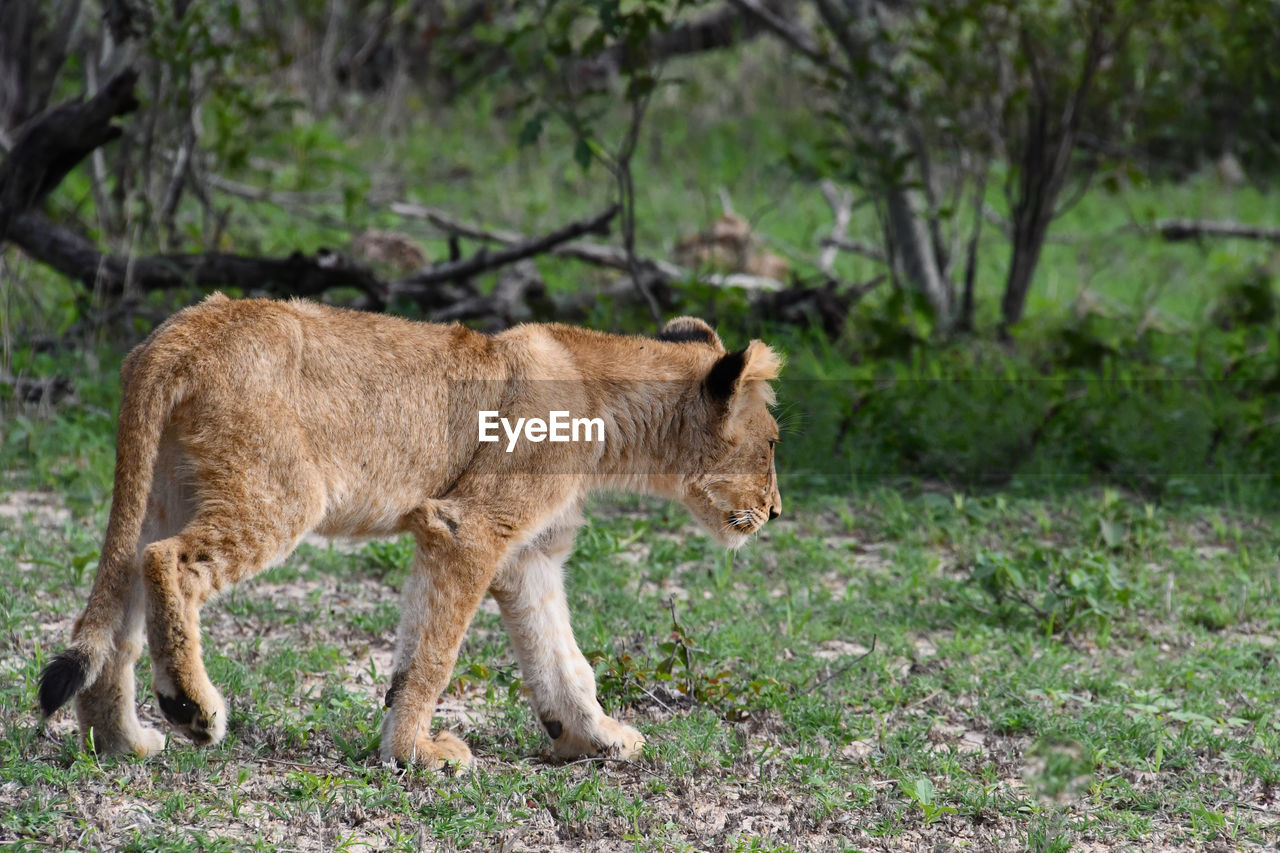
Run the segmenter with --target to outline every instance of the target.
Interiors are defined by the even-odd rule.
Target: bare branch
[[[189,123],[183,135],[183,139],[174,158],[168,186],[159,211],[159,220],[164,230],[166,245],[171,243],[176,229],[175,220],[178,206],[188,179],[188,169],[191,156],[197,144],[196,133],[193,125]]]
[[[251,201],[268,203],[279,207],[286,208],[296,205],[325,203],[340,200],[338,193],[320,191],[316,192],[280,191],[243,184],[216,174],[205,175],[206,183],[224,193]]]
[[[504,328],[542,316],[553,315],[545,283],[532,260],[524,259],[504,270],[490,294],[477,294],[454,301],[431,314],[432,322],[449,322],[465,320],[488,320],[493,326]]]
[[[414,297],[433,285],[444,282],[461,280],[489,270],[549,251],[553,247],[587,233],[606,234],[608,223],[620,212],[617,204],[589,219],[577,221],[540,237],[510,246],[503,250],[491,253],[484,249],[469,258],[430,267],[394,282],[391,286],[391,295]]]
[[[98,147],[118,137],[122,131],[111,122],[116,117],[133,111],[138,105],[133,90],[137,77],[137,71],[127,69],[115,77],[99,92],[87,101],[73,101],[54,108],[27,126],[0,167],[0,241],[5,238],[13,219],[39,203],[82,160]]]
[[[625,251],[616,247],[588,242],[571,242],[553,250],[552,254],[610,268],[626,271],[628,262]],[[641,270],[647,270],[667,281],[673,281],[691,278],[692,273],[684,268],[664,260],[653,258],[637,257],[636,261]]]
[[[734,46],[740,42],[754,38],[762,31],[771,29],[761,18],[753,14],[742,15],[741,3],[725,3],[699,16],[673,26],[669,29],[652,34],[645,52],[653,61],[663,61],[677,56],[697,54]],[[795,3],[791,0],[755,0],[755,4],[768,14],[785,21],[788,14],[793,14]],[[616,47],[604,55],[618,65],[624,51]]]
[[[837,70],[833,61],[820,47],[816,38],[810,33],[796,24],[777,15],[758,0],[730,0],[733,6],[757,20],[792,49],[801,54],[817,65]]]
[[[635,260],[641,275],[663,282],[681,281],[696,278],[704,283],[721,287],[738,287],[748,290],[776,291],[783,288],[784,284],[772,278],[739,273],[699,275],[684,267],[664,260],[637,256]],[[395,202],[390,205],[391,211],[403,216],[424,219],[447,233],[472,239],[508,245],[525,243],[529,238],[522,233],[487,227],[461,220],[442,210],[404,202]],[[627,254],[623,248],[586,241],[569,241],[551,248],[548,254],[572,259],[625,272],[629,270]]]
[[[407,202],[392,202],[389,206],[390,211],[400,216],[427,221],[447,234],[459,236],[475,240],[507,244],[519,243],[527,239],[526,235],[518,232],[498,229],[488,229],[474,223],[465,222],[442,210]]]
[[[767,276],[753,275],[745,273],[730,273],[728,274],[716,274],[700,276],[699,280],[707,284],[718,287],[734,287],[753,292],[777,292],[785,290],[785,285],[776,279]]]
[[[392,212],[405,217],[426,220],[448,235],[507,245],[518,244],[528,240],[528,236],[520,232],[488,227],[462,220],[443,210],[404,202],[393,202],[388,206]],[[550,254],[622,271],[627,271],[627,258],[624,250],[618,247],[587,241],[575,240],[555,246],[550,250]],[[667,280],[680,280],[690,277],[690,272],[673,263],[653,258],[638,258],[639,264]]]
[[[829,247],[862,255],[870,259],[881,262],[887,262],[888,258],[885,252],[879,248],[870,244],[845,237],[838,238],[834,236],[822,239],[821,246]]]
[[[627,132],[612,162],[605,161],[614,176],[621,199],[621,228],[628,272],[635,286],[647,305],[655,325],[660,327],[662,323],[662,310],[656,298],[649,290],[635,251],[635,233],[636,223],[634,178],[631,164],[638,142],[643,120],[650,102],[650,94],[645,94],[631,101],[631,116]]]

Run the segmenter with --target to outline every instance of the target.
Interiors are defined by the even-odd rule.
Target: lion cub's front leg
[[[562,759],[601,755],[628,759],[639,755],[645,741],[640,732],[607,716],[597,701],[594,671],[578,647],[572,631],[563,582],[562,565],[572,547],[575,529],[567,528],[545,533],[533,544],[512,558],[502,569],[491,590],[500,605],[503,620],[515,647],[532,706],[553,742],[554,753]]]
[[[449,682],[463,637],[495,572],[503,543],[480,518],[468,517],[451,501],[433,501],[406,517],[405,524],[419,542],[413,568],[404,590],[391,687],[386,696],[387,713],[383,721],[381,751],[384,760],[441,768],[466,768],[472,763],[471,753],[465,743],[447,731],[431,735],[431,722],[438,698]]]

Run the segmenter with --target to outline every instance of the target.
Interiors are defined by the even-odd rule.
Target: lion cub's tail
[[[117,454],[112,505],[98,569],[87,606],[75,625],[72,645],[52,660],[41,673],[38,696],[43,713],[47,717],[97,679],[116,648],[116,637],[123,623],[126,603],[133,589],[136,556],[162,433],[183,386],[171,358],[158,357],[151,344],[163,329],[159,329],[130,355],[123,370],[125,390],[118,426]]]

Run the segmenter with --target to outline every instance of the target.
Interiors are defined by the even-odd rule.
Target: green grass
[[[549,762],[545,737],[520,698],[518,668],[494,610],[486,606],[469,634],[438,721],[465,736],[479,760],[476,774],[458,780],[380,767],[375,750],[394,626],[394,599],[410,553],[404,543],[368,545],[355,553],[305,546],[285,564],[205,608],[210,671],[232,704],[229,739],[209,751],[175,741],[154,761],[100,759],[80,751],[65,711],[41,734],[34,709],[35,676],[87,594],[90,576],[73,565],[95,546],[97,529],[62,513],[2,522],[0,619],[5,677],[0,684],[0,839],[142,849],[365,844],[415,850],[421,843],[482,848],[520,837],[524,845],[582,847],[592,838],[637,850],[732,849],[854,849],[964,837],[983,848],[1061,850],[1089,840],[1177,849],[1216,843],[1236,848],[1275,841],[1276,822],[1267,809],[1280,776],[1276,519],[1204,506],[1153,508],[1120,493],[1084,491],[1059,499],[868,490],[854,495],[791,495],[788,514],[732,560],[695,532],[680,509],[638,498],[598,502],[569,567],[571,603],[579,642],[596,660],[604,705],[645,732],[651,745],[637,764]],[[1049,580],[1036,556],[1046,548],[1107,561],[1128,594],[1051,619],[1035,579]],[[975,577],[982,557],[998,551],[1029,579],[1023,588],[996,588]],[[691,648],[689,664],[664,668],[672,642]],[[1102,519],[1120,519],[1115,536],[1099,533]]]

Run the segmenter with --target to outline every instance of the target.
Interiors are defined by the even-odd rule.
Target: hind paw
[[[144,758],[162,751],[165,745],[165,736],[156,729],[135,724],[122,731],[99,726],[92,726],[85,728],[84,744],[86,748],[100,755],[132,755],[138,758]]]
[[[136,757],[143,758],[158,753],[164,749],[166,739],[163,733],[156,729],[148,727],[142,727],[139,732],[139,737],[131,750]]]

